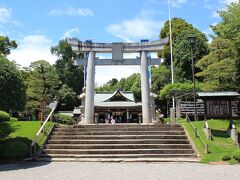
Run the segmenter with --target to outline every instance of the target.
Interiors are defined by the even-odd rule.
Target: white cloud
[[[48,14],[52,16],[64,16],[62,15],[71,16],[93,16],[94,14],[92,10],[87,8],[78,8],[72,7],[68,7],[64,9],[55,10],[57,9],[55,9],[51,10]]]
[[[64,33],[62,38],[64,39],[65,38],[70,38],[74,37],[80,33],[78,32],[80,32],[78,28],[71,28],[73,29],[66,30]]]
[[[0,7],[0,23],[6,23],[10,21],[11,17],[11,9],[2,7]]]
[[[113,35],[124,40],[125,41],[130,42],[134,40],[137,40],[146,38],[150,39],[152,38],[157,39],[159,34],[160,28],[161,28],[163,24],[161,21],[157,21],[150,18],[142,17],[138,17],[130,20],[124,20],[118,24],[112,24],[107,27],[107,31]]]
[[[225,4],[229,4],[233,2],[238,2],[238,0],[218,0],[221,2],[219,3]]]
[[[176,7],[180,7],[180,5],[185,3],[188,1],[186,0],[172,0],[171,2],[172,6]]]
[[[217,11],[213,11],[212,16],[214,18],[219,18],[219,15]]]
[[[16,50],[12,50],[11,54],[9,55],[9,59],[12,60],[14,60],[19,64],[24,67],[25,66],[29,66],[31,62],[38,60],[45,60],[52,64],[57,60],[56,56],[53,56],[50,51],[50,47],[52,46],[52,42],[50,39],[43,35],[27,35],[29,36],[25,36],[22,40],[18,41],[18,47]]]

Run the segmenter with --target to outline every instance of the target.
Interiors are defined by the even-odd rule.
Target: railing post
[[[205,144],[205,154],[208,154],[209,150],[208,152],[208,144]]]
[[[32,159],[33,155],[32,150],[33,150],[31,145],[30,150],[30,156]]]
[[[194,137],[197,138],[198,136],[197,132],[197,128],[195,126],[194,131]]]

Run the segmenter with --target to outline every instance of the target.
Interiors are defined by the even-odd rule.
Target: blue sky
[[[159,32],[164,23],[168,18],[168,0],[20,0],[0,0],[0,35],[6,35],[13,39],[17,40],[19,47],[13,51],[9,58],[24,66],[28,66],[33,61],[41,59],[47,60],[51,63],[55,63],[56,57],[52,56],[49,50],[51,46],[57,44],[58,41],[66,37],[76,37],[82,40],[91,39],[96,42],[111,42],[140,41],[140,39],[147,39],[154,40],[158,39]],[[172,17],[181,17],[208,35],[211,31],[209,25],[217,23],[220,20],[215,11],[225,8],[225,5],[236,0],[172,0]],[[110,79],[114,77],[119,79],[130,75],[135,72],[139,72],[139,67],[133,67],[98,67],[96,70],[96,81],[98,85],[102,84]]]

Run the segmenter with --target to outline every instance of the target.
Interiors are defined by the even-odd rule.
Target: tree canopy
[[[227,39],[215,38],[210,45],[210,53],[198,61],[196,66],[200,68],[201,70],[202,71],[197,73],[196,76],[204,78],[204,82],[206,82],[214,84],[219,87],[219,90],[225,90],[234,89],[236,80],[235,82],[236,67],[235,63],[236,59],[236,52],[234,48],[234,43]]]
[[[61,82],[60,82],[56,72],[55,68],[52,66],[47,62],[43,60],[37,60],[39,61],[32,62],[30,65],[30,72],[29,76],[27,80],[28,85],[27,94],[28,94],[28,98],[38,102],[43,99],[47,100],[49,102],[54,99],[52,98],[58,97],[58,93],[57,89],[58,89]]]
[[[6,59],[6,58],[0,55],[0,109],[6,111],[20,111],[24,110],[26,101],[26,87],[22,78],[19,72],[14,64]]]
[[[174,45],[176,41],[176,37],[180,32],[184,30],[193,29],[193,26],[185,21],[184,19],[174,17],[171,21],[172,27],[172,39],[173,45]],[[167,42],[169,43],[165,45],[163,50],[160,50],[158,54],[160,58],[163,58],[164,60],[164,64],[167,64],[165,65],[170,66],[171,62],[170,49],[170,42]],[[166,37],[170,38],[169,27],[169,21],[166,21],[164,24],[163,28],[161,29],[159,37],[160,37],[160,39],[166,38]]]
[[[212,29],[217,36],[222,38],[236,41],[239,38],[240,34],[240,3],[235,2],[237,3],[232,3],[229,5],[227,5],[227,8],[223,10],[218,11],[219,17],[220,15],[221,21],[217,24],[212,26],[211,25]]]
[[[6,36],[0,36],[0,55],[9,55],[11,50],[12,49],[13,49],[17,48],[17,44],[15,40],[8,40],[10,39]]]
[[[188,39],[189,35],[194,35],[196,38],[194,46],[193,45],[194,59],[195,63],[205,55],[208,54],[208,46],[207,41],[208,41],[206,37],[203,33],[196,29],[191,29],[187,30],[184,30],[179,33],[176,38],[176,41],[175,46],[173,50],[174,56],[174,78],[177,82],[181,82],[192,81],[192,62],[191,47]],[[198,69],[195,69],[195,72],[198,72]]]
[[[72,61],[78,57],[82,57],[82,54],[78,55],[72,51],[71,47],[67,42],[66,40],[60,40],[57,46],[51,47],[51,53],[58,56],[58,60],[57,60],[55,65],[57,73],[61,82],[64,84],[65,84],[70,88],[77,94],[81,93],[84,85],[84,77],[83,68],[82,66],[80,67],[73,65],[74,61]]]

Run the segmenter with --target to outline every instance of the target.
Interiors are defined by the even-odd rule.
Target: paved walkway
[[[236,179],[236,180],[240,178],[240,165],[211,165],[196,163],[171,163],[167,162],[157,163],[140,163],[136,162],[128,163],[110,163],[84,162],[57,162],[53,163],[37,162],[33,162],[29,163],[24,163],[4,165],[0,165],[0,180],[5,180],[63,180],[61,179],[68,180],[72,179],[79,180],[87,180],[91,179],[102,180],[126,180],[130,179],[136,180],[167,179],[176,180],[180,179],[185,180],[197,180],[199,179],[204,180],[211,179],[209,180],[222,179]]]

